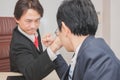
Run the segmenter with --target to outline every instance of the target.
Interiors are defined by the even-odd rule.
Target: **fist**
[[[47,48],[48,47],[54,42],[54,38],[50,35],[52,34],[49,34],[45,35],[42,39],[43,46],[44,44]]]
[[[60,49],[62,46],[62,44],[59,38],[60,37],[56,37],[56,38],[52,44],[51,43],[50,48],[55,54],[56,52],[56,51]]]

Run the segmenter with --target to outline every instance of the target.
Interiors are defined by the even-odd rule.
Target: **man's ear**
[[[67,34],[71,33],[71,32],[67,25],[63,22],[62,23],[62,31],[63,31]]]
[[[17,22],[15,23],[19,23],[19,22],[14,16],[14,20]]]

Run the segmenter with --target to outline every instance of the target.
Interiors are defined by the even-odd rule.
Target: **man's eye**
[[[39,19],[34,22],[40,22],[40,19]]]
[[[28,23],[33,22],[30,20],[25,21]]]

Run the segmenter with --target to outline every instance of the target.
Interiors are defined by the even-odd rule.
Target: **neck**
[[[81,44],[82,44],[84,40],[88,37],[88,35],[86,36],[73,36],[71,40],[71,44],[72,42],[74,52],[75,52],[77,47]]]

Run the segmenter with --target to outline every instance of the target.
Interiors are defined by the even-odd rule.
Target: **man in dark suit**
[[[56,33],[58,37],[55,41],[57,40],[59,43],[60,44],[56,43],[57,46],[62,45],[64,46],[66,50],[70,52],[74,52],[74,55],[71,62],[70,66],[68,67],[64,61],[61,55],[58,55],[57,59],[54,61],[56,65],[58,65],[57,69],[56,67],[56,72],[57,72],[61,80],[120,80],[120,62],[116,57],[114,53],[102,38],[95,38],[95,34],[98,27],[98,19],[94,6],[91,1],[92,0],[65,0],[60,6],[57,13],[58,30]],[[60,38],[60,42],[59,40]],[[60,43],[61,41],[61,45]]]
[[[55,46],[54,44],[52,45],[44,51],[43,52],[41,41],[40,34],[38,29],[39,27],[41,17],[42,19],[43,13],[43,9],[39,1],[40,0],[18,0],[15,7],[14,14],[16,22],[18,25],[14,30],[12,36],[12,38],[10,46],[10,61],[11,71],[14,72],[18,72],[23,74],[23,76],[12,77],[8,77],[9,80],[40,80],[44,78],[46,76],[52,71],[53,71],[56,66],[52,61],[54,61],[56,59],[56,55],[54,55],[51,51],[52,49],[52,52],[56,52]]]

